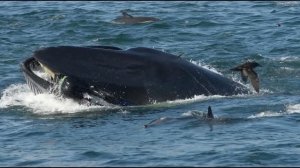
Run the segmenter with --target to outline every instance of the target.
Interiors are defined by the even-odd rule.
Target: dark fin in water
[[[209,119],[213,119],[214,117],[214,115],[213,114],[210,106],[208,106],[208,110],[207,117]]]
[[[124,17],[134,18],[132,17],[134,16],[129,15],[126,11],[122,10],[121,12]]]
[[[258,94],[259,92],[259,79],[257,74],[254,70],[254,68],[261,65],[255,62],[256,61],[249,62],[251,61],[247,61],[247,62],[234,68],[233,68],[229,70],[236,71],[240,71],[241,73],[242,80],[245,82],[247,82],[248,77],[253,87]]]

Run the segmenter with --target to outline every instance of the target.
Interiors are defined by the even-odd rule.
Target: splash
[[[121,109],[123,108],[127,109],[134,108],[139,108],[135,106],[133,107],[122,107],[114,105],[110,105],[102,106],[97,105],[89,106],[81,104],[71,99],[67,98],[57,97],[56,95],[47,93],[35,95],[29,88],[26,84],[12,84],[3,91],[1,95],[0,102],[0,108],[8,108],[14,106],[22,106],[32,110],[33,113],[43,115],[56,114],[73,113],[91,111],[97,111],[113,109]],[[241,94],[243,95],[228,96],[214,95],[210,96],[200,95],[195,95],[194,97],[185,99],[179,99],[171,101],[162,102],[146,105],[144,106],[151,107],[159,107],[164,106],[162,107],[174,106],[182,104],[185,104],[213,99],[218,99],[228,97],[239,97],[250,96],[247,94]],[[124,113],[129,113],[129,111],[124,111]]]
[[[45,115],[54,114],[73,113],[91,111],[95,111],[113,109],[120,109],[120,106],[111,106],[113,105],[105,106],[89,106],[80,104],[71,99],[59,97],[53,94],[47,94],[49,93],[35,95],[29,88],[26,84],[13,84],[5,88],[0,99],[0,108],[8,108],[14,106],[22,106],[31,109],[33,113],[38,114]],[[216,98],[221,98],[226,96],[218,96],[220,95],[210,96],[199,95],[192,98],[182,99],[152,104],[146,106],[165,106],[183,104],[189,103],[197,101],[206,100]],[[125,111],[125,113],[129,113],[129,111]]]
[[[229,78],[235,82],[236,82],[245,87],[249,89],[249,94],[256,94],[256,92],[253,87],[252,87],[250,83],[245,84],[240,78],[240,74],[236,73],[235,73]],[[213,72],[218,74],[224,76],[223,74],[213,67],[209,65],[203,63],[199,61],[196,61],[190,60],[190,62],[196,65]],[[273,93],[269,90],[264,88],[260,88],[260,94],[271,93]],[[255,60],[247,59],[250,61],[254,61]]]
[[[80,104],[70,99],[58,97],[52,94],[41,94],[35,95],[29,88],[26,84],[12,84],[3,91],[0,101],[0,108],[7,108],[11,106],[24,106],[30,109],[32,109],[33,113],[44,115],[52,114],[65,113],[73,113],[87,111],[106,109],[111,108],[116,108],[113,106],[89,106]]]
[[[300,104],[297,104],[293,105],[287,105],[286,109],[287,107],[287,113],[291,114],[296,113],[300,113]]]
[[[281,116],[285,114],[281,112],[266,111],[262,112],[261,112],[257,114],[252,115],[247,118],[251,119],[256,118],[268,117],[272,117]]]
[[[249,116],[248,118],[254,118],[271,117],[282,116],[296,113],[300,113],[300,104],[296,104],[294,105],[287,105],[286,107],[286,111],[281,112],[283,111],[278,112],[270,111],[261,112],[257,114]]]
[[[209,65],[202,63],[204,62],[190,60],[190,62],[196,65],[208,70],[223,76],[223,74],[213,67]]]
[[[194,111],[189,111],[182,113],[181,116],[184,117],[191,117],[192,116],[192,112]]]
[[[227,96],[217,95],[208,96],[202,95],[195,95],[194,97],[185,99],[179,99],[171,101],[167,101],[168,104],[183,104],[195,102],[212,99],[223,98]]]
[[[279,61],[284,61],[288,62],[299,61],[299,57],[295,56],[283,56],[279,58]]]
[[[279,1],[275,3],[280,6],[286,6],[288,7],[293,6],[291,7],[299,5],[300,3],[296,1]]]

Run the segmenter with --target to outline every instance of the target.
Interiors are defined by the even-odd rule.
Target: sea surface
[[[300,2],[294,1],[241,1],[235,2],[193,1],[154,1],[144,2],[100,1],[87,2],[83,1],[55,2],[36,1],[26,2],[7,2],[0,2],[0,166],[211,166],[300,166]],[[182,58],[243,84],[251,90],[250,94],[231,96],[215,95],[211,96],[197,95],[190,99],[170,101],[143,106],[132,107],[108,106],[89,106],[81,105],[69,99],[62,99],[50,94],[34,95],[27,86],[20,68],[20,63],[32,55],[34,51],[44,47],[57,46],[60,45],[110,45],[126,49],[134,47],[148,47],[177,55],[182,54]],[[248,60],[254,60],[263,66],[255,69],[260,78],[260,93],[256,93],[249,82],[243,83],[239,73],[228,70]],[[120,15],[122,9],[127,9],[132,16],[149,16],[161,19],[159,22],[127,25],[115,23],[111,21]],[[206,113],[208,105],[212,107],[216,119],[208,120],[194,117],[193,112]],[[154,120],[158,121],[145,129],[144,125]]]

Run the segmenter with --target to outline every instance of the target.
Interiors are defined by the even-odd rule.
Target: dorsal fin
[[[125,11],[121,11],[122,15],[125,17],[133,18],[134,17],[130,15]]]
[[[210,106],[208,106],[208,109],[207,118],[212,119],[214,118],[214,115],[213,114]]]

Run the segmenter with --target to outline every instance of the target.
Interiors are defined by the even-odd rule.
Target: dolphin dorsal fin
[[[212,119],[214,118],[214,115],[213,114],[210,106],[208,106],[208,109],[207,118]]]
[[[134,17],[130,15],[125,11],[121,11],[122,15],[125,17],[133,18]]]

